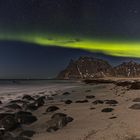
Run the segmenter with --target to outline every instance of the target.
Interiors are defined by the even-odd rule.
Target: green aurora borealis
[[[33,34],[27,33],[28,34],[24,33],[25,34],[19,33],[1,33],[0,38],[0,40],[13,41],[18,41],[36,44],[39,45],[46,47],[49,46],[53,46],[64,47],[68,48],[79,49],[96,52],[102,52],[102,53],[114,56],[133,57],[140,57],[140,42],[136,41],[124,41],[126,40],[116,41],[104,39],[95,39],[91,37],[80,37],[72,35],[64,34],[66,35],[53,34],[49,33],[45,35],[36,34],[32,33]]]

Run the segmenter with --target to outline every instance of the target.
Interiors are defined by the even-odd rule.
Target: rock
[[[5,131],[11,131],[15,129],[19,126],[19,124],[16,120],[15,117],[11,116],[7,116],[5,117],[1,120],[0,121],[0,128],[4,128]]]
[[[140,110],[140,104],[135,104],[131,106],[130,109],[139,110]]]
[[[27,137],[19,136],[14,139],[15,140],[32,140]]]
[[[36,132],[31,130],[26,130],[22,131],[19,135],[20,136],[33,137],[34,134],[36,134]]]
[[[51,119],[52,117],[52,119],[58,117],[66,117],[67,115],[63,113],[54,113],[56,114],[52,115]]]
[[[106,105],[107,104],[114,105],[118,104],[118,101],[114,100],[105,100]]]
[[[27,124],[28,125],[33,123],[38,120],[37,119],[37,118],[30,113],[31,112],[25,112],[21,111],[17,113],[16,112],[15,118],[16,116],[16,121],[17,119],[18,123],[23,124]]]
[[[68,123],[73,121],[74,119],[73,118],[68,116],[66,119],[66,120]]]
[[[128,87],[132,84],[133,81],[119,81],[115,83],[117,86]]]
[[[106,113],[111,112],[115,109],[111,108],[104,108],[104,110],[103,108],[101,112],[108,112]]]
[[[53,127],[48,127],[47,130],[47,132],[54,132],[58,130],[58,127],[56,126],[51,126]]]
[[[84,92],[91,92],[91,90],[87,90]]]
[[[24,95],[22,99],[28,100],[31,101],[31,100],[34,101],[35,99],[29,95]]]
[[[0,101],[0,104],[2,104],[2,101]]]
[[[57,110],[58,110],[60,109],[56,106],[51,106],[47,108],[46,112],[53,112]]]
[[[135,102],[140,102],[140,98],[136,98],[132,101]]]
[[[116,119],[118,117],[114,116],[112,117],[108,118],[110,119]]]
[[[14,134],[10,132],[6,132],[1,138],[0,140],[16,140],[15,135]]]
[[[66,99],[65,104],[71,104],[73,102],[71,100],[67,100]]]
[[[29,110],[33,111],[38,109],[38,103],[34,102],[33,103],[25,104],[25,110]]]
[[[87,100],[80,100],[76,101],[76,103],[87,103],[89,101]]]
[[[131,84],[130,89],[137,90],[139,90],[140,88],[140,82],[135,82]]]
[[[22,107],[15,103],[11,104],[9,104],[4,107],[10,108],[13,109],[17,110],[15,109],[20,109],[18,110],[22,109]]]
[[[57,130],[62,128],[68,124],[69,123],[73,121],[73,118],[66,115],[67,114],[60,113],[56,113],[58,114],[54,114],[51,118],[52,119],[48,121],[47,124],[47,132],[52,132],[57,131]]]
[[[14,117],[14,113],[10,113],[4,112],[5,113],[0,113],[0,120],[7,116],[11,116]]]
[[[91,107],[90,110],[95,110],[97,108]]]
[[[8,103],[10,104],[16,104],[21,106],[28,103],[27,101],[21,100],[13,100]]]
[[[54,100],[54,98],[52,97],[47,97],[47,100]]]
[[[35,102],[35,105],[36,103],[38,107],[40,107],[44,105],[45,103],[44,99],[45,100],[46,99],[45,96],[41,96],[43,97],[39,97]]]
[[[61,95],[70,95],[70,93],[69,92],[65,92]]]
[[[86,98],[88,99],[92,99],[96,97],[93,95],[87,95]]]
[[[99,104],[103,104],[105,102],[102,100],[97,100],[92,103],[96,105]]]

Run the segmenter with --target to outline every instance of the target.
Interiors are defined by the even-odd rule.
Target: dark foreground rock
[[[0,140],[32,140],[27,137],[21,136],[16,136],[12,133],[8,132],[6,133],[2,136],[0,136]]]
[[[6,131],[12,131],[16,129],[19,125],[18,121],[16,120],[14,116],[8,116],[4,117],[1,121],[0,119],[0,128],[3,128],[5,132]]]
[[[22,131],[19,135],[19,136],[23,136],[26,137],[24,136],[29,137],[34,137],[32,136],[36,134],[36,132],[35,131],[29,130],[26,130]]]
[[[45,103],[45,98],[46,100],[45,96],[42,96],[38,98],[31,103],[25,104],[25,109],[28,110],[32,111],[36,110],[40,107],[42,107]]]
[[[73,121],[73,118],[66,115],[66,114],[61,113],[57,113],[55,114],[50,118],[52,119],[47,122],[47,132],[52,132],[57,131],[57,130],[62,128],[68,124],[69,123]]]
[[[106,105],[107,104],[114,105],[118,104],[118,101],[114,100],[105,100]]]
[[[96,97],[93,95],[87,95],[86,98],[88,99],[92,99]]]
[[[132,101],[135,102],[140,102],[140,98],[136,98]]]
[[[51,106],[47,108],[46,112],[53,112],[57,110],[58,110],[60,109],[56,106]]]
[[[96,105],[99,104],[103,104],[105,102],[102,100],[97,100],[92,103]]]
[[[135,82],[131,84],[130,89],[137,90],[139,90],[140,88],[140,82]]]
[[[71,100],[67,100],[66,99],[65,104],[71,104],[73,102]]]
[[[11,103],[5,106],[6,108],[15,109],[15,110],[20,109],[18,110],[22,109],[22,107],[15,103]]]
[[[104,108],[104,110],[103,108],[101,112],[107,112],[105,113],[111,112],[115,109],[112,108]]]
[[[131,106],[130,109],[139,110],[140,110],[140,104],[135,104]]]
[[[65,92],[61,95],[70,95],[70,93],[69,92]]]
[[[18,123],[23,124],[27,124],[28,125],[34,123],[36,120],[37,122],[37,120],[36,116],[33,116],[32,113],[28,112],[20,111],[16,113],[15,116],[15,117],[18,122]]]
[[[77,101],[75,102],[77,103],[88,103],[88,100],[79,100]]]
[[[131,86],[133,82],[134,81],[117,81],[115,84],[118,86],[127,87]]]
[[[22,99],[31,101],[32,99],[34,101],[35,100],[32,96],[28,95],[24,95]]]

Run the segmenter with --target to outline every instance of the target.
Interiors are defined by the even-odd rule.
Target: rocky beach
[[[0,107],[1,107],[0,116],[0,139],[3,140],[57,140],[61,139],[70,140],[131,140],[140,140],[140,134],[139,132],[140,128],[139,123],[140,107],[140,83],[139,79],[117,79],[101,79],[79,82],[72,83],[70,88],[67,84],[62,86],[57,90],[48,95],[47,91],[45,92],[44,88],[38,88],[37,86],[38,92],[35,88],[32,93],[26,91],[30,88],[28,88],[23,94],[5,102],[1,98],[1,102]]]

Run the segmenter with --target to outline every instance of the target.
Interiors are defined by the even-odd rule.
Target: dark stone
[[[87,103],[89,101],[87,100],[80,100],[76,101],[76,103]]]
[[[71,100],[67,100],[66,99],[65,104],[71,104],[73,102]]]
[[[73,121],[74,119],[73,118],[68,116],[66,119],[68,123]]]
[[[0,104],[2,104],[2,101],[0,101]]]
[[[6,117],[6,116],[10,116],[14,117],[14,113],[0,113],[0,120]]]
[[[130,89],[137,90],[139,90],[140,88],[140,82],[135,82],[131,84]]]
[[[118,81],[120,82],[116,82],[117,87],[118,86],[127,87],[131,85],[133,83],[130,81]]]
[[[37,118],[30,113],[31,112],[25,112],[21,111],[17,113],[16,113],[15,117],[16,115],[16,120],[21,124],[27,124],[28,125],[33,123],[38,120],[37,119]]]
[[[44,99],[45,100],[46,99],[45,96],[41,96],[43,97],[39,97],[35,102],[35,105],[36,103],[38,107],[40,107],[44,105],[45,103]]]
[[[0,122],[0,128],[4,128],[6,132],[7,131],[11,131],[15,129],[19,126],[19,124],[16,120],[15,117],[11,116],[7,116],[3,118]]]
[[[14,139],[15,140],[32,140],[27,137],[19,136]]]
[[[19,135],[20,136],[33,137],[34,134],[36,134],[36,132],[31,130],[26,130],[22,131]]]
[[[110,119],[116,119],[118,117],[114,116],[112,117],[108,118]]]
[[[90,110],[95,110],[97,108],[91,107]]]
[[[47,100],[54,100],[54,98],[52,97],[47,97]]]
[[[102,100],[97,100],[92,103],[94,104],[96,105],[97,104],[103,104],[105,102]]]
[[[34,103],[25,104],[26,107],[25,108],[26,110],[30,110],[33,111],[38,109],[38,103],[34,102]]]
[[[26,101],[20,100],[13,100],[11,101],[10,102],[10,103],[23,104],[28,103]]]
[[[68,114],[60,113],[54,113],[56,114],[52,115],[51,119],[52,117],[52,119],[58,117],[66,117],[67,115]]]
[[[111,104],[115,105],[118,104],[118,101],[114,100],[106,100],[105,103],[108,104],[113,105]]]
[[[92,99],[96,97],[93,95],[87,95],[86,98],[88,99]]]
[[[135,104],[131,106],[130,109],[139,110],[140,110],[140,104]]]
[[[69,123],[73,121],[73,118],[66,115],[66,114],[61,113],[57,113],[55,114],[50,118],[52,119],[47,122],[47,132],[52,132],[57,131],[57,130],[62,128],[68,124]]]
[[[13,133],[7,132],[3,135],[3,137],[2,135],[0,140],[16,140],[16,139]]]
[[[46,112],[53,112],[57,110],[58,110],[60,109],[56,106],[51,106],[47,108]]]
[[[132,101],[135,102],[140,102],[140,98],[136,98]]]
[[[68,92],[64,92],[63,95],[70,95],[70,93]]]
[[[91,90],[87,90],[84,92],[91,92]]]
[[[21,106],[17,105],[19,104],[14,103],[13,104],[9,104],[4,107],[10,108],[13,109],[17,110],[15,109],[22,109]]]
[[[57,131],[58,129],[58,127],[54,126],[47,128],[47,132],[52,132],[50,133]]]
[[[34,102],[35,99],[29,95],[24,95],[22,99],[25,99],[31,101],[29,100],[33,100]]]
[[[103,108],[101,112],[108,112],[106,113],[111,112],[115,109],[111,108],[104,108],[104,110]]]

